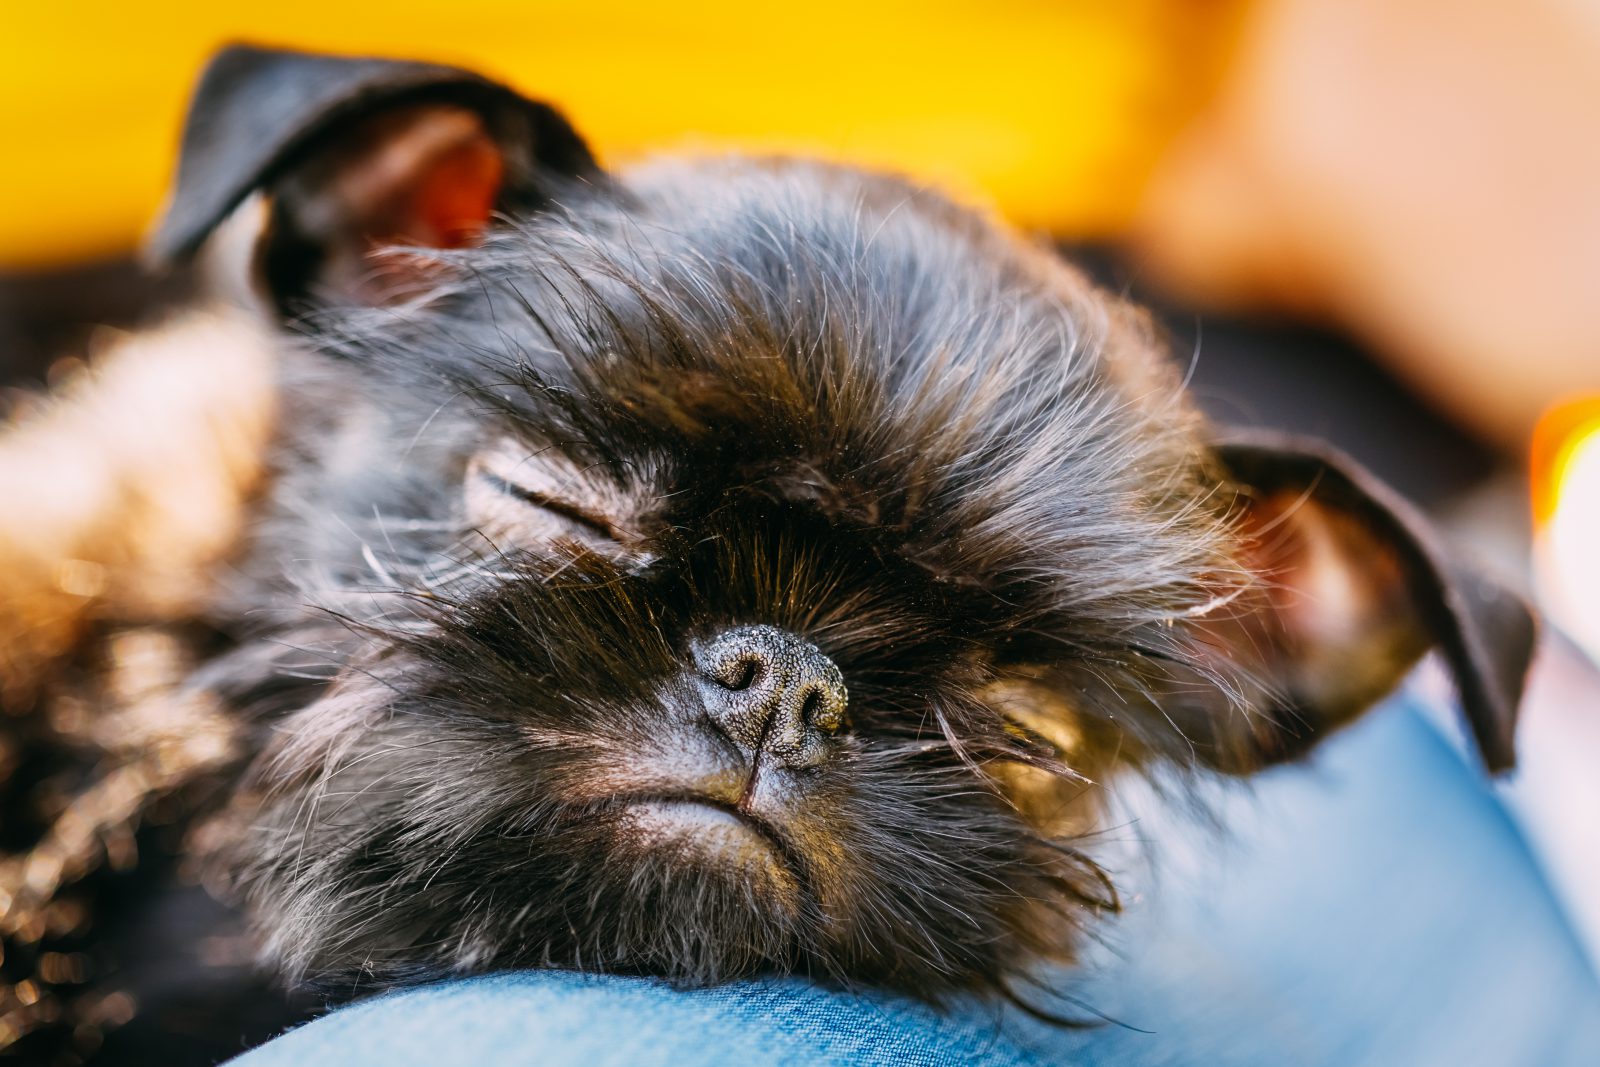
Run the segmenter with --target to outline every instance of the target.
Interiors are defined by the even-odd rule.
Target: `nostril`
[[[758,682],[763,672],[763,665],[759,658],[753,655],[741,657],[727,664],[718,673],[717,681],[732,691],[740,691],[747,690]]]
[[[838,732],[844,726],[844,699],[841,691],[837,693],[824,683],[819,682],[807,686],[801,700],[799,709],[800,721],[811,728],[829,734]]]
[[[722,689],[731,692],[741,692],[764,685],[773,665],[761,650],[746,646],[708,650],[709,654],[697,653],[698,666],[701,674]]]
[[[808,689],[803,698],[800,708],[800,713],[802,722],[815,726],[819,725],[817,719],[823,700],[820,690],[813,686]]]

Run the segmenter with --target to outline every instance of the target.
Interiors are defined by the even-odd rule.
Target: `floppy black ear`
[[[1269,679],[1290,705],[1278,711],[1274,736],[1261,738],[1260,763],[1292,757],[1390,691],[1423,652],[1435,645],[1442,651],[1485,765],[1496,773],[1513,767],[1516,715],[1536,637],[1535,619],[1521,598],[1459,560],[1412,505],[1346,456],[1317,441],[1265,432],[1236,432],[1217,442],[1216,454],[1239,489],[1253,567],[1259,570],[1265,595],[1227,639],[1254,647]]]
[[[537,208],[563,179],[596,179],[600,171],[582,139],[554,109],[468,71],[425,63],[307,54],[236,45],[217,54],[205,71],[191,101],[173,193],[146,250],[154,263],[168,265],[189,259],[240,205],[260,193],[265,203],[238,252],[281,307],[319,286],[363,298],[373,297],[371,253],[386,246],[457,247],[477,240],[495,212],[521,214]]]

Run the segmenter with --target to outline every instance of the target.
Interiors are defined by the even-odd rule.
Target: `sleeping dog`
[[[690,984],[785,972],[889,988],[936,1003],[960,992],[1015,998],[1042,964],[1070,962],[1083,933],[1118,900],[1090,842],[1118,777],[1244,775],[1303,754],[1387,693],[1427,649],[1440,648],[1488,769],[1506,769],[1533,624],[1519,600],[1457,563],[1404,501],[1323,445],[1223,431],[1198,415],[1146,316],[992,220],[901,179],[803,160],[662,160],[607,174],[557,111],[475,74],[433,65],[232,48],[212,62],[194,98],[172,201],[150,248],[159,263],[193,265],[227,313],[173,326],[155,348],[188,354],[176,374],[228,391],[236,364],[263,378],[238,418],[195,435],[199,454],[226,433],[244,457],[213,478],[225,538],[153,548],[113,522],[76,641],[126,646],[88,661],[113,674],[153,640],[168,664],[140,698],[169,717],[152,727],[101,681],[81,701],[137,778],[89,827],[85,848],[159,799],[180,796],[216,890],[249,914],[265,963],[290,985],[348,991],[503,968],[550,967],[661,975]],[[35,946],[50,897],[73,880],[71,863],[29,889],[26,853],[0,868],[10,942]],[[105,595],[178,558],[184,566],[161,607]],[[105,381],[94,403],[119,408]]]

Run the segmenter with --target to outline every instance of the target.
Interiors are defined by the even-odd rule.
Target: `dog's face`
[[[708,982],[773,970],[880,983],[932,998],[960,989],[1003,989],[1041,959],[1067,959],[1085,921],[1115,898],[1079,840],[1096,828],[1100,783],[1118,771],[1161,762],[1240,773],[1298,753],[1383,693],[1437,632],[1443,578],[1416,575],[1433,558],[1408,525],[1325,459],[1267,462],[1260,446],[1217,447],[1139,315],[985,221],[901,182],[810,164],[737,162],[659,165],[618,181],[551,176],[508,195],[494,108],[418,110],[412,96],[319,156],[269,166],[272,223],[247,258],[286,308],[326,294],[290,397],[277,491],[230,609],[239,622],[273,620],[209,670],[224,690],[279,712],[241,805],[247,828],[230,855],[274,957],[293,977],[349,983],[516,966],[599,968]],[[382,196],[381,227],[349,211],[347,193],[373,157],[445,161]],[[412,251],[368,261],[341,240],[408,235],[457,249],[422,263]],[[1478,714],[1490,745],[1508,725],[1498,704]],[[439,114],[468,118],[464,137],[435,129]],[[247,54],[281,79],[295,59]],[[445,148],[395,155],[393,138]],[[308,661],[326,668],[312,683],[291,679]],[[338,613],[286,611],[286,598]],[[1486,675],[1468,652],[1457,672]],[[1451,635],[1473,621],[1445,611]]]
[[[340,652],[353,669],[289,722],[264,783],[271,792],[251,878],[290,965],[315,973],[552,964],[667,973],[706,981],[780,967],[939,991],[1009,971],[1016,960],[1063,952],[1084,911],[1110,903],[1072,837],[1091,828],[1109,721],[1127,714],[1142,743],[1164,744],[1166,719],[1123,698],[1180,668],[1204,670],[1177,619],[1240,588],[1227,515],[1190,413],[1133,319],[1050,261],[1015,248],[969,216],[900,184],[812,166],[732,163],[660,168],[619,190],[587,193],[455,260],[460,276],[415,330],[384,311],[347,330],[343,358],[412,397],[417,412],[375,436],[398,453],[420,432],[437,450],[429,484],[444,498],[419,515],[396,499],[317,500],[314,510],[358,531],[375,560],[351,568],[342,607],[371,637]],[[1166,714],[1205,724],[1227,704],[1210,685]],[[417,519],[445,523],[432,545],[404,528]]]

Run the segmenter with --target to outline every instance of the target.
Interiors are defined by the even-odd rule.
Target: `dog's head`
[[[442,68],[236,50],[217,60],[197,99],[174,205],[157,249],[213,257],[303,335],[287,389],[279,474],[254,549],[226,599],[241,646],[206,669],[219,689],[278,714],[248,790],[235,868],[279,964],[297,978],[382,980],[510,966],[566,966],[717,980],[777,969],[884,984],[926,996],[1005,985],[1042,958],[1069,958],[1076,933],[1115,896],[1083,847],[1107,776],[1160,764],[1241,774],[1299,754],[1385,693],[1428,646],[1442,642],[1489,765],[1505,766],[1528,634],[1522,609],[1481,581],[1462,585],[1411,511],[1330,453],[1221,435],[1198,418],[1142,315],[982,218],[901,181],[816,164],[741,160],[664,164],[606,177],[555,113],[472,76]]]

